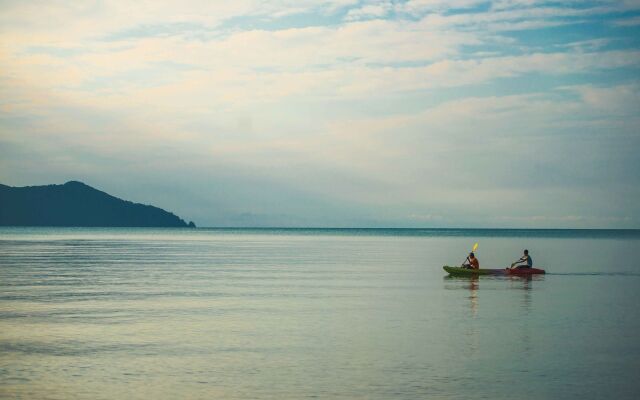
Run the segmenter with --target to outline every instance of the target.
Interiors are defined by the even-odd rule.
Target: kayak
[[[505,275],[505,269],[474,269],[458,267],[444,266],[443,265],[443,269],[451,275],[477,276],[478,275]]]
[[[529,275],[540,274],[544,274],[546,273],[544,269],[534,268],[514,268],[510,269],[505,270],[508,275]]]
[[[521,276],[537,274],[544,274],[546,270],[535,268],[515,268],[511,269],[507,268],[503,269],[472,269],[459,267],[443,266],[443,269],[451,275],[466,276],[491,275],[512,275]]]

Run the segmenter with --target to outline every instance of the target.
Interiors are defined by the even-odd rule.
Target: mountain
[[[61,185],[31,186],[25,187],[12,187],[0,184],[0,226],[59,226],[92,227],[195,227],[194,222],[187,223],[174,214],[153,206],[135,203],[117,198],[80,182],[71,181]]]

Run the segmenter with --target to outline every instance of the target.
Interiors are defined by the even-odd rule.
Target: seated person
[[[512,269],[515,265],[516,267],[516,268],[532,268],[533,262],[531,257],[529,254],[528,250],[525,249],[524,252],[523,256],[518,260],[514,263],[510,265]],[[519,265],[516,266],[517,263]]]
[[[475,256],[473,252],[471,252],[465,261],[465,263],[461,266],[464,268],[475,269],[479,269],[479,261]]]

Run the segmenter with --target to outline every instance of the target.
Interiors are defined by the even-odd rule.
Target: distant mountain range
[[[153,206],[135,203],[117,198],[78,181],[71,181],[61,185],[14,187],[0,184],[0,226],[58,226],[81,227],[196,227],[193,222],[187,223],[174,214]]]

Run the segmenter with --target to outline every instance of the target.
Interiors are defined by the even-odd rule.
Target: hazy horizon
[[[607,0],[559,3],[541,0],[459,1],[423,0],[370,2],[351,0],[246,2],[124,2],[120,1],[33,3],[10,1],[0,3],[0,183],[15,186],[59,184],[75,179],[121,199],[158,206],[202,227],[295,227],[640,228],[640,2]]]

